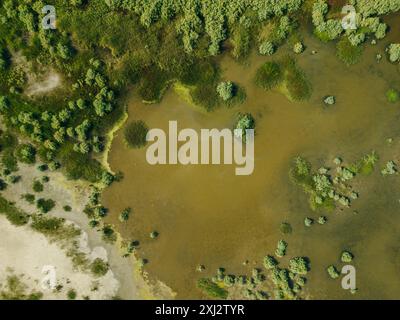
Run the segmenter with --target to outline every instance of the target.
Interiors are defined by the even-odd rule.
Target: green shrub
[[[13,151],[10,149],[5,149],[3,153],[1,159],[1,163],[4,167],[5,168],[11,172],[15,172],[18,171],[18,163],[16,158],[14,155]]]
[[[226,101],[232,98],[233,94],[233,88],[234,86],[232,82],[228,81],[226,82],[220,82],[217,87],[217,92],[221,98],[225,101]]]
[[[239,113],[237,117],[237,121],[235,126],[235,130],[239,130],[240,136],[239,135],[239,134],[235,132],[235,135],[239,136],[237,137],[242,139],[245,143],[247,138],[246,133],[247,135],[246,130],[253,129],[254,131],[255,127],[255,120],[253,116],[249,113]]]
[[[29,203],[32,204],[34,204],[35,200],[35,195],[31,194],[24,194],[20,197]]]
[[[306,227],[310,227],[313,223],[314,222],[312,218],[306,217],[304,220],[304,224]]]
[[[263,55],[270,55],[274,54],[275,50],[275,47],[273,43],[269,41],[264,41],[259,47],[259,53]]]
[[[113,226],[107,225],[105,225],[102,229],[103,236],[103,240],[106,242],[110,243],[114,243],[117,239],[116,233],[115,232],[112,227]]]
[[[329,267],[328,265],[327,271],[329,275],[332,279],[337,279],[340,275],[340,274],[337,269],[334,265],[330,265]]]
[[[135,121],[127,125],[125,129],[124,130],[124,140],[128,147],[133,148],[140,148],[146,145],[147,141],[146,140],[146,136],[149,130],[147,126],[144,122],[140,120],[141,121]]]
[[[132,211],[132,209],[130,208],[125,208],[121,213],[119,217],[119,219],[121,222],[125,222],[128,221],[129,218]]]
[[[99,277],[103,276],[108,272],[109,268],[108,264],[103,260],[99,258],[96,258],[90,265],[90,269],[93,275]]]
[[[75,300],[77,296],[77,294],[75,290],[71,289],[67,292],[67,296],[68,300]]]
[[[264,258],[264,267],[267,269],[271,269],[275,268],[278,264],[277,260],[272,256],[269,255]]]
[[[400,59],[400,44],[398,43],[394,44],[390,44],[388,48],[389,60],[394,63],[394,62],[398,62]]]
[[[39,210],[43,213],[47,213],[52,210],[55,206],[55,202],[54,201],[50,199],[45,199],[41,198],[37,200],[36,205]]]
[[[18,146],[15,153],[17,158],[20,162],[28,164],[32,164],[35,163],[36,149],[30,144],[22,144]]]
[[[324,216],[320,216],[318,219],[318,223],[322,225],[323,225],[327,222],[327,218]]]
[[[289,270],[294,273],[296,274],[305,275],[309,270],[309,264],[306,258],[302,257],[296,257],[289,260]]]
[[[36,180],[33,183],[33,187],[32,187],[34,192],[38,193],[43,192],[44,188],[44,186],[40,181]]]
[[[153,239],[154,239],[158,238],[159,234],[157,231],[152,231],[150,234],[150,238]]]
[[[347,263],[351,262],[352,261],[354,256],[353,255],[351,252],[347,251],[343,251],[341,255],[341,261]]]
[[[288,245],[284,240],[279,240],[277,245],[277,249],[276,249],[275,253],[277,257],[282,257],[286,254],[286,250]]]
[[[394,103],[398,102],[399,98],[399,92],[395,89],[391,88],[393,89],[389,89],[386,93],[386,97],[387,99],[390,103]]]

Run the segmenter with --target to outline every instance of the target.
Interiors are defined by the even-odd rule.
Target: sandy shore
[[[56,206],[48,215],[63,218],[79,227],[82,232],[79,241],[79,250],[92,259],[99,257],[108,262],[111,270],[100,280],[89,273],[76,272],[63,249],[56,244],[51,243],[44,236],[33,231],[28,227],[13,227],[3,216],[0,222],[0,271],[4,278],[7,274],[4,270],[11,268],[18,274],[24,274],[27,279],[38,287],[38,281],[42,278],[41,269],[46,264],[55,265],[61,279],[67,279],[71,282],[70,286],[75,285],[77,292],[82,293],[80,297],[87,295],[96,299],[109,299],[116,296],[126,299],[136,299],[153,298],[158,296],[136,268],[134,258],[123,258],[119,249],[118,245],[110,245],[101,240],[101,234],[88,226],[89,221],[83,211],[90,193],[90,187],[86,182],[68,180],[59,172],[41,172],[33,166],[19,164],[19,170],[16,174],[23,178],[19,183],[8,185],[7,189],[1,195],[10,201],[15,202],[17,207],[28,213],[32,214],[37,212],[36,206],[21,199],[21,195],[29,193],[47,199],[51,199],[56,202]],[[50,181],[44,184],[43,192],[35,194],[32,189],[32,184],[35,179],[39,180],[45,175],[49,177]],[[100,282],[96,295],[89,295],[92,281]],[[44,297],[50,299],[66,298],[58,293],[48,293]],[[68,213],[62,208],[67,204],[73,209]],[[163,296],[166,292],[162,290],[158,292]]]

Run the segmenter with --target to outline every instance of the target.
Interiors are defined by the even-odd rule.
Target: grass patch
[[[285,86],[287,91],[287,95],[290,100],[299,101],[306,100],[310,98],[312,91],[311,85],[306,77],[305,73],[297,66],[295,59],[291,58],[292,57],[288,57],[284,59],[285,73]]]
[[[24,212],[18,209],[10,202],[1,196],[0,197],[0,213],[5,214],[10,223],[17,226],[21,226],[27,224],[29,220],[29,215],[28,215]]]
[[[66,224],[64,219],[55,217],[51,217],[39,215],[34,215],[32,219],[32,223],[31,225],[32,229],[43,234],[44,235],[49,237],[53,240],[69,240],[73,239],[81,234],[81,230],[77,229],[72,225]]]
[[[267,62],[264,64],[257,70],[255,78],[255,83],[260,87],[266,90],[269,90],[275,87],[280,84],[283,80],[283,72],[282,68],[280,64],[276,62]]]
[[[348,66],[354,65],[354,64],[358,63],[361,59],[363,51],[363,47],[361,45],[357,46],[353,46],[350,42],[347,37],[343,37],[337,44],[336,48],[337,50],[337,54],[338,58]]]
[[[227,299],[228,295],[228,291],[226,289],[222,288],[212,281],[210,279],[202,278],[197,281],[197,287],[208,296],[212,298],[225,299]]]

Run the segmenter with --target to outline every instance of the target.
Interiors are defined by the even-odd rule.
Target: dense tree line
[[[271,0],[249,0],[245,1],[241,0],[179,0],[175,1],[171,0],[156,0],[151,2],[143,0],[105,0],[106,4],[113,10],[123,9],[132,11],[139,15],[141,23],[146,27],[158,21],[168,21],[175,18],[177,19],[176,27],[179,33],[182,34],[185,48],[187,52],[191,52],[202,34],[206,34],[209,39],[209,43],[208,50],[211,55],[217,55],[220,51],[220,45],[222,41],[226,39],[228,35],[229,27],[240,20],[248,10],[252,12],[257,16],[259,22],[264,21],[274,16],[281,16],[298,10],[304,0],[285,0],[281,1]]]

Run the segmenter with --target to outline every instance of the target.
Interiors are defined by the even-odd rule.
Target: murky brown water
[[[305,228],[303,222],[306,216],[317,218],[319,213],[310,212],[307,195],[289,181],[288,172],[292,158],[300,154],[313,161],[316,166],[328,164],[338,154],[350,162],[375,148],[382,158],[378,165],[395,158],[396,148],[385,145],[386,137],[399,137],[400,105],[386,102],[385,93],[391,86],[400,89],[400,80],[397,67],[386,62],[376,63],[375,54],[383,51],[384,46],[400,37],[393,32],[379,46],[368,45],[361,63],[350,68],[345,67],[335,56],[333,44],[323,44],[306,36],[307,50],[298,57],[299,64],[306,72],[314,88],[311,100],[304,103],[291,103],[279,92],[265,92],[251,84],[255,71],[267,58],[254,55],[249,65],[239,65],[226,56],[221,61],[224,77],[245,87],[248,96],[245,104],[231,109],[221,109],[211,113],[202,113],[191,107],[170,90],[159,105],[145,105],[133,99],[129,106],[130,120],[142,119],[152,128],[168,129],[168,121],[177,119],[179,128],[231,128],[237,112],[250,112],[256,117],[255,170],[252,176],[234,176],[234,166],[215,165],[199,166],[152,166],[146,163],[145,150],[128,150],[123,143],[121,133],[117,136],[112,146],[109,162],[115,171],[121,170],[125,176],[122,182],[114,184],[104,192],[103,203],[112,210],[108,221],[115,223],[126,238],[140,240],[139,254],[149,260],[146,270],[178,292],[178,298],[201,298],[195,283],[200,274],[194,270],[199,263],[206,265],[206,271],[201,276],[214,275],[217,268],[224,265],[229,273],[248,273],[255,266],[261,266],[264,255],[274,252],[277,240],[284,237],[289,244],[288,256],[308,256],[311,261],[308,288],[313,298],[400,298],[400,237],[397,232],[400,225],[399,184],[396,177],[382,178],[377,170],[372,176],[359,178],[354,186],[361,193],[352,208],[340,213],[326,213],[329,220],[326,225]],[[338,256],[346,247],[355,254],[358,293],[354,296],[342,289],[339,281],[329,280],[325,270],[326,266],[333,263],[339,266]],[[128,223],[122,224],[118,220],[118,214],[126,207],[133,207],[133,215]],[[283,220],[293,225],[293,234],[283,237],[278,227]],[[330,94],[337,96],[337,104],[329,108],[323,108],[322,98]],[[149,232],[156,230],[161,234],[157,240],[150,239]],[[250,260],[250,265],[242,266],[244,260]],[[318,54],[311,56],[311,50],[317,50]],[[398,17],[390,25],[398,23]]]

